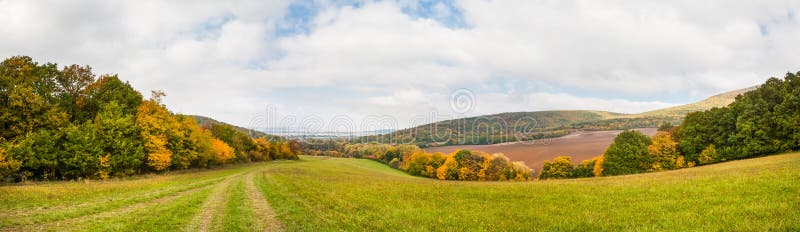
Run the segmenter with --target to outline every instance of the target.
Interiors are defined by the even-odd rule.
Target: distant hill
[[[268,139],[275,138],[279,138],[279,136],[272,135],[262,132],[250,129],[245,128],[230,124],[218,121],[214,119],[208,117],[196,115],[188,115],[194,118],[201,127],[207,127],[211,125],[220,124],[232,126],[236,130],[247,134],[254,138],[264,137]]]
[[[716,107],[723,107],[728,105],[733,102],[737,96],[746,92],[756,89],[757,86],[741,89],[728,92],[712,96],[699,102],[651,111],[645,112],[638,114],[630,115],[633,117],[660,116],[675,116],[682,117],[692,112],[707,110]]]
[[[628,114],[600,111],[579,110],[561,111],[512,112],[443,121],[396,131],[392,133],[381,135],[366,136],[355,139],[355,142],[367,142],[374,141],[388,143],[414,143],[422,147],[448,145],[491,144],[543,138],[550,138],[563,136],[578,130],[620,130],[638,128],[656,127],[666,122],[678,125],[687,113],[726,106],[734,101],[739,94],[755,89],[757,87],[751,87],[712,96],[699,102],[636,114]]]

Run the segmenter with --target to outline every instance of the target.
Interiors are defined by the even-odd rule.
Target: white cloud
[[[800,63],[800,16],[800,3],[795,1],[709,1],[699,4],[695,1],[494,1],[472,0],[455,1],[453,9],[441,3],[431,4],[431,18],[409,16],[403,9],[420,10],[423,5],[415,1],[362,2],[359,7],[341,6],[325,1],[315,1],[317,11],[307,32],[294,35],[276,35],[276,28],[287,28],[281,24],[290,4],[286,1],[22,1],[0,0],[0,55],[7,57],[21,53],[42,61],[89,64],[99,73],[117,73],[145,93],[152,89],[162,89],[168,93],[166,101],[171,108],[182,113],[204,114],[245,126],[268,105],[278,105],[283,114],[332,116],[342,114],[361,119],[370,115],[390,115],[398,118],[400,126],[407,126],[414,117],[434,111],[449,114],[449,95],[454,89],[467,88],[475,91],[478,102],[473,114],[560,109],[589,109],[633,113],[700,99],[720,92],[757,84],[769,77],[797,70]],[[452,28],[444,21],[460,15],[467,27]],[[520,86],[535,82],[537,87]]]

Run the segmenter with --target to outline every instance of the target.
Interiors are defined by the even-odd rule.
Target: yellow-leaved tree
[[[603,170],[604,155],[603,157],[602,155],[595,158],[595,164],[592,172],[596,178],[602,176],[604,169]]]
[[[6,151],[4,149],[0,148],[0,182],[2,182],[5,178],[10,176],[14,174],[19,170],[21,166],[21,162],[15,160],[11,157],[7,155]]]
[[[653,137],[652,142],[647,149],[653,161],[649,171],[654,171],[671,170],[686,166],[684,159],[677,150],[677,142],[673,141],[672,136],[669,132],[664,131],[660,131]]]
[[[212,142],[212,149],[215,156],[215,159],[218,164],[223,164],[235,158],[234,149],[223,141],[215,138]]]
[[[157,171],[161,171],[167,169],[171,164],[172,152],[167,148],[168,140],[168,132],[171,128],[175,128],[177,122],[173,116],[159,100],[164,96],[163,92],[157,91],[153,91],[153,98],[142,102],[137,111],[136,123],[139,128],[140,134],[147,156],[147,165]]]

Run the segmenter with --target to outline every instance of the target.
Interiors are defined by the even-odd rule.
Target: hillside
[[[300,161],[281,161],[238,166],[216,170],[145,176],[111,181],[56,181],[0,186],[0,231],[48,231],[52,230],[131,231],[196,231],[202,228],[211,231],[343,231],[383,231],[401,228],[411,231],[469,231],[584,230],[618,231],[622,230],[779,231],[797,230],[800,226],[800,181],[800,152],[723,163],[673,171],[623,176],[565,180],[519,182],[473,182],[443,181],[414,177],[371,160],[318,157],[302,157]]]
[[[208,117],[196,115],[188,115],[194,118],[200,126],[205,127],[216,124],[220,124],[227,125],[231,126],[238,131],[242,132],[254,138],[263,137],[268,138],[278,138],[278,136],[271,135],[255,130],[249,129],[234,125],[218,121],[214,119]]]
[[[269,200],[288,230],[361,230],[378,231],[402,228],[412,231],[522,231],[532,229],[547,231],[576,230],[594,230],[615,231],[628,230],[683,231],[690,230],[713,231],[785,230],[800,227],[800,201],[796,196],[800,186],[796,180],[800,175],[800,152],[732,162],[674,171],[624,176],[569,180],[499,183],[442,181],[411,177],[381,164],[368,160],[306,157],[302,163],[280,163],[267,169],[264,175],[263,188]]]
[[[450,120],[423,125],[398,131],[388,134],[357,138],[355,142],[363,142],[374,141],[386,143],[413,143],[423,147],[449,145],[468,145],[491,144],[546,138],[560,137],[579,130],[623,130],[637,128],[654,128],[666,122],[678,124],[687,113],[726,106],[735,100],[737,95],[751,90],[756,87],[751,87],[715,95],[701,101],[689,104],[635,114],[626,114],[610,112],[581,110],[561,111],[512,112]]]
[[[726,106],[733,102],[738,95],[748,92],[757,88],[757,86],[741,89],[728,92],[712,96],[699,102],[651,111],[645,112],[638,114],[630,115],[630,117],[664,116],[673,116],[682,117],[689,113],[698,111],[707,110],[716,107],[721,107]]]

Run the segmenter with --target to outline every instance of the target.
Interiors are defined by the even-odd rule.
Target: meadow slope
[[[225,231],[286,230],[290,231],[377,230],[473,230],[628,230],[799,230],[800,224],[800,153],[792,153],[659,173],[585,179],[521,182],[452,182],[413,177],[379,163],[368,160],[319,157],[304,157],[299,161],[279,161],[238,166],[209,171],[144,176],[125,180],[74,182],[31,183],[0,186],[0,231],[37,230],[118,231]]]
[[[749,231],[758,230],[800,230],[800,152],[657,173],[582,179],[523,182],[466,182],[444,181],[413,177],[370,160],[304,157],[299,163],[281,163],[272,165],[264,171],[261,186],[281,219],[289,230],[353,230],[468,231],[593,230],[617,231],[622,230],[670,230],[674,231],[703,230]]]

